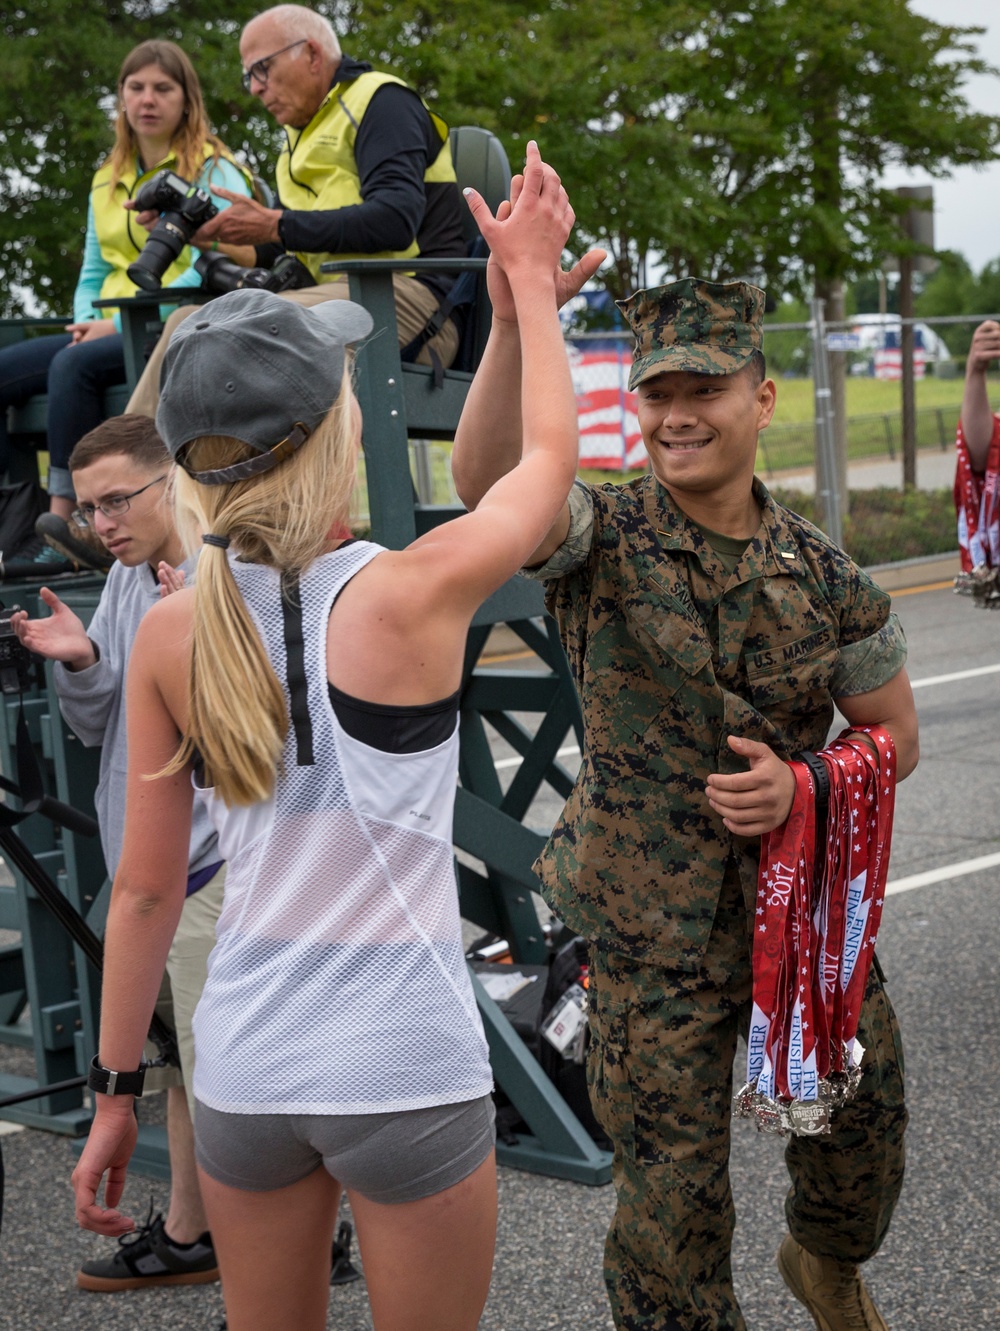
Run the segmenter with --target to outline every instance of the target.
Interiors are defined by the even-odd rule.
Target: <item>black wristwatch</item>
[[[820,813],[825,815],[829,800],[830,788],[830,782],[828,770],[822,758],[817,754],[811,751],[801,751],[797,756],[798,760],[804,763],[809,769],[813,777],[818,818]]]
[[[134,1072],[118,1072],[102,1067],[96,1054],[90,1065],[87,1080],[88,1089],[107,1095],[117,1095],[130,1094],[139,1099],[142,1095],[146,1066],[145,1062]]]

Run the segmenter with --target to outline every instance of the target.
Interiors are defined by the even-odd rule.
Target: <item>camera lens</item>
[[[139,211],[158,210],[162,213],[138,257],[127,269],[128,278],[145,291],[156,291],[161,287],[163,275],[178,256],[194,232],[218,212],[206,191],[195,187],[165,168],[144,185],[135,196],[135,206]]]
[[[127,269],[127,275],[138,286],[147,291],[154,291],[160,288],[163,275],[183,249],[194,229],[180,214],[167,213],[162,215],[149,237],[139,256]]]

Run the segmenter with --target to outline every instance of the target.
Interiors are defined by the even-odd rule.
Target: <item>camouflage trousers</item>
[[[594,1113],[613,1142],[617,1208],[605,1247],[605,1278],[618,1331],[746,1331],[732,1282],[731,1245],[735,1216],[729,1178],[731,1099],[737,1031],[747,1032],[751,982],[745,905],[727,888],[699,971],[670,971],[596,946],[592,951],[589,1080]],[[866,1051],[857,1098],[837,1112],[830,1136],[789,1139],[785,1159],[792,1180],[784,1208],[792,1236],[812,1253],[858,1264],[875,1253],[885,1235],[903,1181],[905,1123],[902,1052],[897,1023],[875,963],[866,993],[858,1035]]]

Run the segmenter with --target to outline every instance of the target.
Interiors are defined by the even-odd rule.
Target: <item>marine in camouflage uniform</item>
[[[781,760],[825,746],[836,698],[851,718],[851,702],[893,680],[905,661],[905,642],[886,595],[815,527],[771,500],[763,484],[752,482],[761,525],[749,541],[723,537],[691,521],[653,474],[627,486],[575,486],[564,544],[532,576],[543,579],[580,692],[585,722],[584,754],[576,787],[536,867],[549,905],[575,930],[592,940],[590,1081],[595,1113],[613,1142],[618,1207],[606,1244],[606,1280],[616,1325],[624,1331],[741,1331],[745,1324],[733,1290],[730,1257],[734,1212],[728,1174],[733,1064],[738,1029],[746,1030],[751,992],[750,942],[760,837],[734,837],[707,799],[708,775],[747,770],[725,739],[732,734],[765,743]],[[858,1035],[866,1051],[858,1096],[835,1115],[831,1136],[790,1139],[785,1156],[792,1181],[785,1209],[791,1237],[851,1289],[845,1319],[816,1325],[884,1328],[854,1270],[882,1243],[902,1183],[905,1115],[899,1031],[876,963],[869,983]],[[669,370],[732,376],[760,349],[763,293],[743,283],[712,284],[686,279],[621,303],[637,337],[631,386]]]

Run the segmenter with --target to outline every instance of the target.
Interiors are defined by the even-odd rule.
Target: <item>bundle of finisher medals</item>
[[[1000,569],[981,563],[968,572],[961,572],[955,576],[953,590],[958,594],[971,597],[974,607],[995,610],[1000,609]]]
[[[847,731],[821,753],[790,764],[795,777],[795,797],[786,823],[762,838],[753,950],[753,1005],[749,1032],[747,1084],[735,1097],[734,1112],[738,1117],[754,1117],[760,1130],[807,1135],[829,1132],[831,1112],[858,1089],[863,1049],[855,1038],[883,906],[894,804],[895,754],[891,736],[882,727],[860,727]],[[824,855],[817,857],[817,779],[821,785],[828,784]],[[859,737],[868,734],[877,752]],[[818,857],[823,868],[814,874]]]
[[[962,571],[954,578],[954,592],[971,597],[975,608],[1000,610],[1000,430],[1000,417],[994,423],[984,473],[974,472],[960,421],[956,441],[956,473],[954,492],[958,517],[958,535]]]

